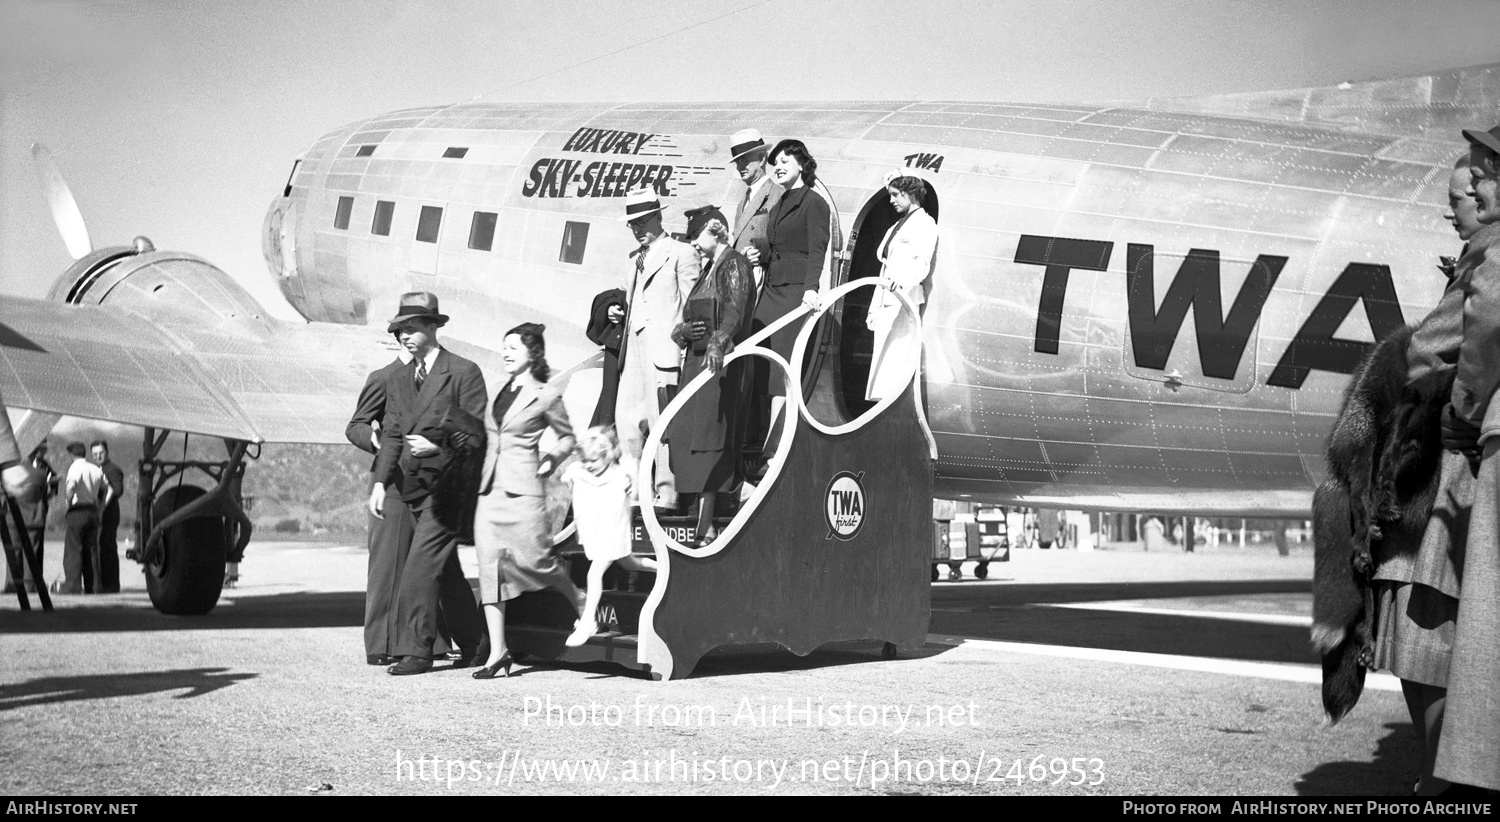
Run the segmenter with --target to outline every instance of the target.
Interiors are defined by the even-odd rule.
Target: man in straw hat
[[[770,181],[766,166],[769,150],[759,130],[748,128],[735,133],[731,139],[731,159],[746,189],[732,191],[730,200],[736,203],[730,237],[734,248],[744,254],[753,246],[760,251],[762,260],[769,260],[768,225],[770,212],[781,198],[784,189]],[[831,193],[821,179],[816,179],[814,188],[830,206],[830,240],[819,279],[821,292],[832,288],[835,262],[844,248],[840,216]],[[758,286],[763,282],[764,266],[758,263],[754,269]],[[750,208],[753,201],[758,207]]]
[[[625,334],[621,352],[621,370],[616,409],[616,428],[622,448],[630,458],[632,471],[639,465],[646,437],[680,377],[680,351],[671,339],[672,330],[681,319],[684,301],[696,282],[700,269],[696,253],[691,247],[665,234],[662,218],[663,207],[655,191],[643,187],[627,194],[626,211],[619,219],[628,223],[640,247],[632,255],[635,264],[626,279],[627,306],[623,309],[611,307],[611,319],[624,324]],[[657,456],[654,475],[655,497],[652,504],[661,509],[675,509],[679,502],[665,447]]]
[[[387,485],[399,484],[414,521],[411,544],[401,571],[397,602],[398,630],[393,652],[402,659],[388,670],[393,675],[419,674],[430,670],[438,628],[440,590],[445,579],[462,578],[455,552],[466,518],[471,519],[477,461],[469,457],[484,446],[483,419],[488,394],[478,365],[440,347],[436,331],[450,319],[439,311],[438,297],[428,292],[403,293],[397,314],[390,319],[388,328],[413,357],[411,362],[396,370],[386,382],[387,396],[369,508],[373,516],[382,518]],[[473,664],[487,656],[481,617],[465,580],[463,596],[443,597],[443,615],[452,639],[462,655],[457,667]]]
[[[767,156],[769,149],[758,130],[753,128],[739,131],[731,138],[731,162],[739,174],[739,182],[731,185],[728,201],[735,204],[731,217],[730,238],[733,248],[743,254],[751,247],[757,248],[763,261],[771,258],[767,235],[769,214],[781,197],[784,189],[771,181],[767,169]],[[764,279],[764,266],[757,265],[753,267],[757,288]]]

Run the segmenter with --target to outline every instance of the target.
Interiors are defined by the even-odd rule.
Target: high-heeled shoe
[[[508,678],[513,661],[512,656],[507,652],[494,664],[482,667],[476,670],[471,674],[472,678],[481,680],[494,678],[498,675]]]

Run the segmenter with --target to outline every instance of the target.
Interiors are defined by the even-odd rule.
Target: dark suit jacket
[[[352,445],[372,455],[379,453],[372,440],[375,422],[384,425],[388,380],[407,366],[399,358],[389,364],[370,373],[358,399],[356,409],[346,428],[346,437]],[[372,460],[372,472],[376,463]]]
[[[795,285],[807,290],[817,290],[830,240],[830,206],[811,186],[805,186],[784,193],[770,215],[768,237],[771,250],[765,285],[771,287]]]
[[[406,364],[389,376],[385,384],[387,395],[380,450],[374,469],[374,479],[389,486],[396,481],[402,483],[402,497],[415,509],[432,496],[434,514],[455,530],[463,530],[463,511],[472,509],[485,440],[483,418],[486,408],[486,387],[478,365],[445,349],[440,352],[419,393],[415,389],[415,363]],[[440,448],[436,455],[420,458],[412,456],[405,438],[409,433],[424,436]],[[457,447],[453,435],[460,431],[470,434],[467,447]]]

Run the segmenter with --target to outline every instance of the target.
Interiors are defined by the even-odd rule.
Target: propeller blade
[[[50,151],[41,143],[33,143],[31,148],[34,168],[56,225],[71,256],[76,260],[90,253],[93,249],[82,214]]]

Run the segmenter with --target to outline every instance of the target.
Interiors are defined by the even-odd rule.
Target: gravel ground
[[[0,668],[0,789],[10,794],[717,794],[1278,795],[1399,795],[1410,785],[1415,744],[1400,696],[1377,676],[1350,718],[1325,728],[1304,627],[1247,621],[1246,613],[1299,617],[1309,614],[1310,553],[1220,549],[1187,555],[1128,552],[1017,551],[1011,563],[991,565],[991,580],[934,585],[932,641],[916,657],[883,661],[874,643],[838,645],[801,658],[772,647],[715,651],[688,680],[655,683],[610,665],[523,668],[510,678],[478,683],[459,670],[398,679],[363,664],[360,636],[364,551],[359,547],[270,542],[253,546],[241,582],[207,618],[168,618],[151,611],[141,579],[126,566],[126,591],[115,596],[59,597],[54,614],[21,613],[11,597],[0,608],[5,653]],[[1247,669],[1197,671],[1164,654],[1242,661]]]

